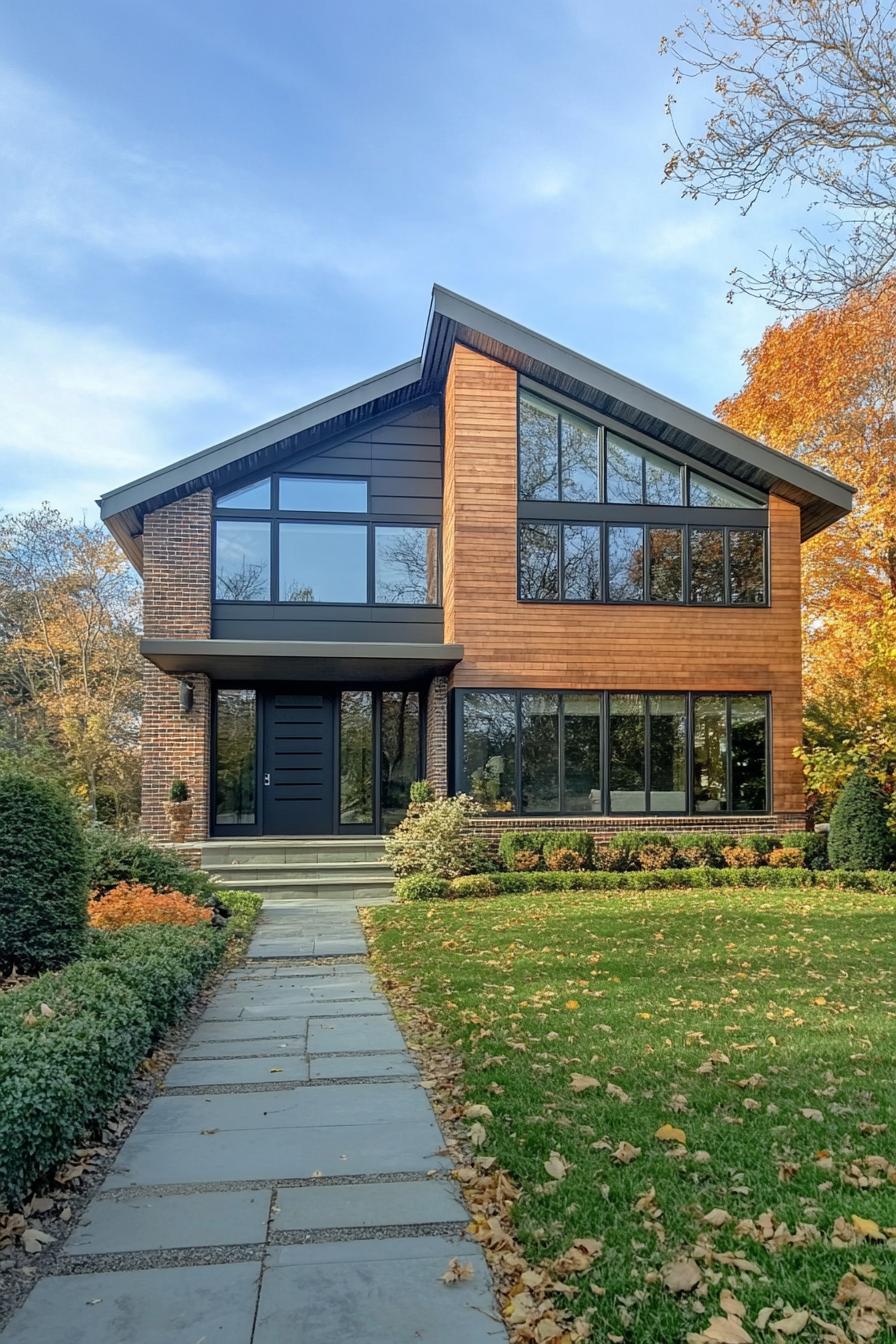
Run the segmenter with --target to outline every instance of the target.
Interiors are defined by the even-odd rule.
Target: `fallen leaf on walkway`
[[[472,1279],[475,1271],[472,1265],[468,1262],[461,1262],[456,1256],[449,1261],[448,1269],[440,1277],[442,1282],[448,1285]]]
[[[33,1227],[27,1227],[22,1235],[22,1246],[26,1253],[31,1254],[37,1253],[45,1246],[54,1242],[55,1238],[49,1234]]]

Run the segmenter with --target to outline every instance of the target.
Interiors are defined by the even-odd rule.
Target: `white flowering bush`
[[[385,857],[398,878],[421,874],[436,878],[449,879],[480,871],[491,866],[486,841],[469,833],[469,820],[484,814],[484,808],[469,795],[460,794],[418,804],[385,839]]]

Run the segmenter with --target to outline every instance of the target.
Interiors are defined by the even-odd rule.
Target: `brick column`
[[[142,764],[141,820],[143,828],[159,839],[167,840],[170,834],[164,806],[173,777],[185,779],[194,805],[192,824],[187,839],[197,841],[207,838],[209,822],[210,683],[204,674],[168,675],[147,662],[144,669],[144,702],[141,732]],[[152,638],[208,638],[211,634],[211,492],[205,489],[147,515],[144,526],[144,634]],[[180,706],[180,680],[188,681],[193,691],[193,708],[185,714]]]
[[[445,797],[448,791],[448,720],[447,677],[435,677],[430,684],[427,695],[426,756],[426,776],[432,786],[437,797]]]

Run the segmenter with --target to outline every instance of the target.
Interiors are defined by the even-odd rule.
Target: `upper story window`
[[[705,469],[699,471],[673,449],[656,451],[598,422],[591,422],[522,389],[519,398],[519,483],[518,594],[520,601],[637,603],[760,606],[768,602],[767,553],[767,500],[763,495],[734,487]]]
[[[215,599],[219,601],[303,604],[402,605],[436,605],[439,600],[439,528],[369,515],[369,485],[367,479],[294,474],[280,474],[217,497],[215,527]]]
[[[534,500],[599,502],[600,497],[600,449],[598,428],[527,393],[521,393],[519,401],[519,491],[521,499]]]

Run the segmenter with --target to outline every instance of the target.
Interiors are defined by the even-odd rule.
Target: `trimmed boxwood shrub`
[[[420,900],[444,898],[448,895],[450,883],[447,879],[435,877],[424,874],[417,874],[400,878],[396,881],[394,889],[397,900]]]
[[[206,926],[138,926],[113,933],[90,932],[84,959],[0,997],[0,1179],[0,1198],[12,1205],[22,1200],[37,1182],[67,1158],[88,1127],[97,1126],[126,1089],[132,1073],[155,1040],[178,1019],[224,951],[228,940],[225,934]]]
[[[676,837],[675,845],[678,858],[683,867],[708,868],[722,867],[723,862],[723,850],[735,844],[734,838],[727,834],[710,832],[698,834],[685,834]]]
[[[527,831],[515,830],[508,830],[501,833],[498,844],[498,852],[500,860],[507,870],[512,871],[516,869],[516,855],[521,852],[534,852],[541,856],[548,833],[540,830]]]
[[[449,895],[454,898],[470,897],[481,898],[493,897],[499,894],[499,888],[491,875],[481,874],[472,874],[458,877],[452,880],[449,885]]]
[[[547,831],[543,833],[542,852],[546,863],[552,854],[560,850],[570,850],[580,855],[583,862],[582,866],[588,868],[592,867],[594,847],[593,836],[586,832],[574,830]]]
[[[123,882],[144,884],[156,891],[175,890],[212,906],[219,903],[218,890],[207,874],[186,864],[175,851],[159,848],[143,837],[117,831],[97,825],[86,832],[86,842],[89,889],[102,894]]]
[[[860,769],[853,774],[843,789],[832,811],[828,844],[829,859],[833,866],[850,870],[864,870],[887,867],[892,860],[894,851],[894,836],[888,825],[888,816],[883,794],[865,771]]]
[[[804,863],[807,868],[819,870],[826,869],[829,865],[827,835],[822,832],[797,832],[788,834],[783,842],[788,848],[799,849],[804,857]]]
[[[531,891],[643,891],[680,888],[684,889],[729,888],[734,887],[780,889],[858,890],[896,893],[896,872],[874,871],[865,873],[840,870],[815,871],[802,868],[751,867],[744,869],[672,869],[651,871],[597,872],[495,873],[487,879],[502,894],[516,894]]]
[[[87,879],[83,836],[70,799],[51,782],[13,770],[0,773],[0,971],[8,971],[14,964],[20,971],[31,973],[61,966],[80,954],[86,934]]]
[[[758,833],[746,836],[735,843],[752,850],[761,862],[767,861],[769,854],[783,843],[780,837]]]

